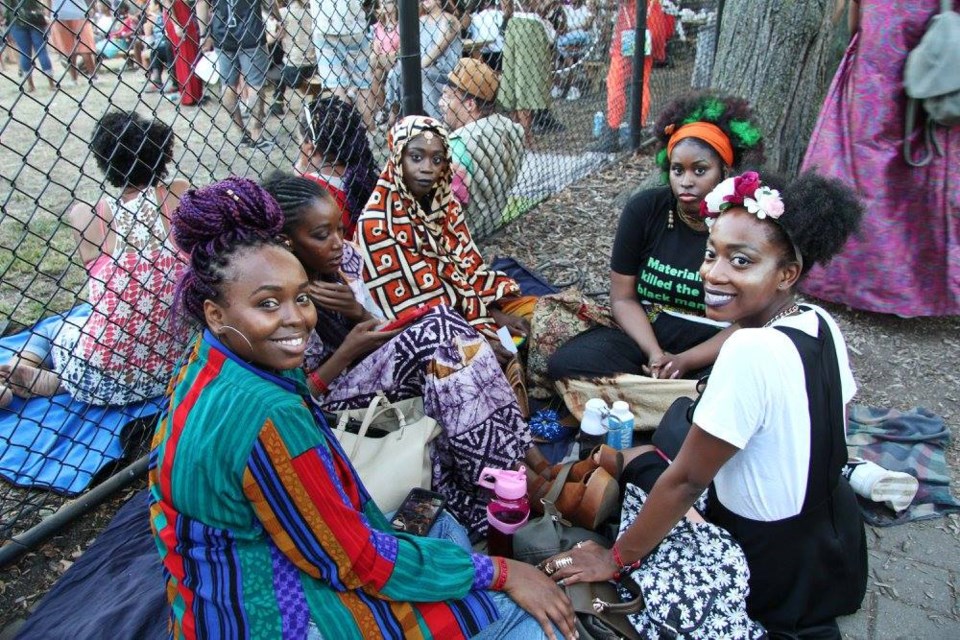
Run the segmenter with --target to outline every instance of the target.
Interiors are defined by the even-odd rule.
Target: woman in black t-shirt
[[[601,377],[625,373],[650,375],[655,378],[697,377],[703,369],[712,365],[726,336],[734,329],[706,318],[699,268],[703,260],[708,231],[699,214],[702,199],[726,177],[727,173],[745,166],[757,166],[763,163],[763,143],[747,101],[704,91],[679,99],[665,109],[654,128],[662,145],[656,159],[669,185],[642,191],[630,199],[621,216],[611,258],[610,306],[619,328],[599,327],[578,335],[559,349],[549,361],[549,376],[554,379]]]

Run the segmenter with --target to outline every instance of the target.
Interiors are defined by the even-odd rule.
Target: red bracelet
[[[639,559],[631,564],[626,564],[623,560],[616,543],[615,542],[611,550],[614,562],[620,568],[615,571],[613,578],[614,581],[619,581],[623,575],[638,568],[642,564],[643,558]]]
[[[501,557],[495,557],[494,559],[497,563],[499,570],[497,578],[491,587],[491,590],[496,591],[502,591],[507,581],[508,575],[508,568],[506,559]]]
[[[321,379],[317,370],[315,370],[307,374],[307,378],[314,388],[314,395],[319,395],[327,393],[328,387],[326,383]]]

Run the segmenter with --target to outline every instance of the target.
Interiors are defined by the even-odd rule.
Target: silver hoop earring
[[[237,334],[246,342],[251,353],[252,354],[254,350],[251,343],[247,337],[239,330],[229,325],[222,325],[221,329],[218,333],[219,338],[223,336],[224,330],[228,329],[233,331]]]

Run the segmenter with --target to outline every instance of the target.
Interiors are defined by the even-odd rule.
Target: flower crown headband
[[[762,185],[758,173],[750,171],[738,176],[732,177],[723,181],[708,194],[700,204],[700,215],[709,227],[725,211],[731,207],[742,206],[760,219],[769,218],[776,220],[784,214],[784,205],[778,190]]]
[[[708,194],[700,204],[700,214],[709,228],[723,212],[733,207],[741,206],[761,220],[767,218],[777,221],[784,214],[784,204],[778,190],[762,185],[759,174],[751,170],[739,176],[732,177],[723,181]],[[784,228],[798,264],[803,265],[803,259],[799,249],[790,236],[789,232]]]

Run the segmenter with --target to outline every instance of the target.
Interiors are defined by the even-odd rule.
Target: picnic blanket
[[[115,640],[154,640],[168,637],[167,626],[169,615],[159,554],[150,530],[147,489],[137,493],[124,505],[102,533],[63,575],[40,602],[18,632],[17,638],[25,640],[74,640],[82,638],[111,638]]]
[[[49,489],[62,494],[75,495],[85,490],[99,471],[123,457],[122,430],[130,422],[158,414],[166,404],[163,397],[125,406],[94,406],[74,400],[68,393],[48,397],[38,397],[27,400],[15,398],[9,406],[0,410],[0,476],[17,486]],[[23,348],[30,334],[29,330],[0,339],[0,362],[6,362]],[[66,319],[78,320],[90,314],[90,305],[82,304],[63,315],[48,318],[40,322],[35,328],[51,323],[61,323]]]
[[[903,412],[893,409],[882,409],[852,404],[848,409],[847,443],[849,455],[872,461],[886,469],[909,473],[919,480],[918,493],[912,505],[898,515],[884,505],[860,499],[860,504],[865,520],[875,526],[887,526],[936,517],[960,511],[960,504],[950,491],[950,477],[945,455],[951,433],[941,417],[921,407]]]

